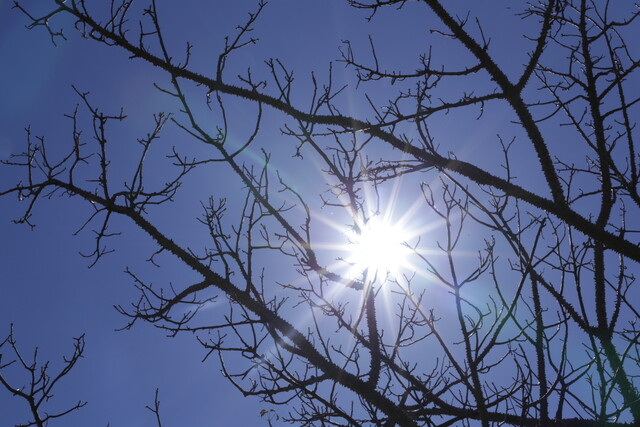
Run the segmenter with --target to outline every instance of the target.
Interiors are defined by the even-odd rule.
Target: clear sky
[[[74,214],[75,201],[54,198],[34,214],[35,231],[11,223],[23,207],[13,198],[0,198],[0,264],[1,268],[0,337],[6,335],[12,322],[19,346],[28,356],[37,345],[41,360],[51,359],[52,367],[60,366],[61,358],[72,351],[72,337],[86,333],[85,357],[59,387],[51,405],[52,410],[83,400],[89,405],[56,425],[151,426],[155,420],[145,406],[151,404],[156,386],[160,389],[161,410],[165,425],[265,425],[258,412],[267,406],[255,399],[245,399],[222,377],[216,357],[200,364],[205,352],[191,336],[164,338],[164,333],[144,324],[129,331],[115,332],[127,322],[112,307],[117,304],[126,305],[138,298],[129,279],[123,273],[125,266],[139,267],[152,252],[148,241],[130,235],[113,243],[118,250],[90,269],[78,252],[91,252],[91,233],[72,236],[84,217]],[[120,133],[129,145],[150,129],[153,112],[176,110],[175,104],[152,87],[152,82],[167,84],[165,77],[143,64],[128,60],[123,52],[83,40],[66,21],[58,19],[52,26],[63,27],[68,39],[53,46],[45,31],[24,29],[28,20],[7,1],[0,1],[0,94],[0,157],[21,151],[26,140],[24,128],[31,124],[34,135],[46,135],[53,147],[68,142],[71,122],[62,115],[72,112],[79,100],[71,86],[89,92],[99,109],[117,112],[122,105],[129,118]],[[243,70],[250,66],[264,71],[263,60],[278,56],[297,68],[301,78],[317,67],[325,72],[327,60],[337,58],[340,40],[353,35],[351,20],[360,18],[338,1],[277,1],[270,4],[255,30],[262,43],[247,53],[241,52],[233,66]],[[224,39],[255,10],[256,1],[202,2],[188,8],[175,7],[169,2],[158,2],[176,38],[175,44],[180,50],[187,39],[196,44],[194,59],[203,67],[212,66],[224,44]],[[12,425],[29,417],[26,404],[2,390],[0,394],[0,425]],[[196,201],[190,200],[195,213],[175,233],[203,233],[194,218],[200,211]],[[18,181],[17,171],[4,167],[0,169],[0,180],[3,184]],[[42,7],[35,2],[26,2],[25,7]],[[220,197],[227,192],[224,187],[215,194]]]
[[[151,282],[171,282],[180,287],[199,280],[189,269],[168,262],[158,269],[146,263],[155,246],[129,223],[116,219],[112,228],[123,233],[107,243],[114,251],[89,269],[91,261],[78,254],[92,252],[94,241],[90,230],[74,235],[89,213],[84,203],[55,196],[34,210],[35,230],[11,222],[25,208],[15,197],[0,197],[0,339],[8,333],[11,322],[20,348],[27,356],[38,346],[41,360],[51,360],[52,368],[60,367],[61,357],[72,352],[72,338],[86,333],[85,357],[58,387],[51,409],[66,407],[78,400],[88,401],[87,406],[56,425],[149,426],[155,421],[145,406],[152,403],[155,389],[159,388],[163,426],[266,425],[259,412],[270,407],[254,398],[245,398],[223,378],[217,357],[200,363],[206,352],[190,335],[165,338],[166,333],[142,322],[128,331],[115,331],[127,322],[113,305],[127,306],[139,296],[124,271],[127,266]],[[82,39],[67,19],[54,19],[52,27],[62,27],[68,39],[54,46],[44,29],[26,30],[27,19],[6,0],[0,0],[0,159],[22,150],[26,140],[25,127],[30,126],[33,136],[45,136],[54,152],[70,141],[71,121],[66,117],[80,101],[71,86],[90,94],[91,101],[103,111],[117,113],[121,106],[128,118],[112,130],[114,157],[122,169],[114,169],[115,177],[128,176],[129,149],[152,127],[152,113],[179,110],[176,101],[154,89],[153,82],[168,87],[167,77],[141,61],[131,60],[120,50]],[[325,80],[329,61],[337,59],[342,41],[349,39],[367,55],[370,32],[386,61],[408,69],[417,66],[417,57],[405,53],[420,51],[431,37],[411,2],[398,12],[384,11],[369,24],[365,13],[348,7],[343,0],[272,0],[254,28],[260,43],[239,52],[229,64],[228,76],[245,72],[250,66],[255,76],[267,76],[264,59],[278,58],[295,72],[301,88],[295,95],[299,105],[306,106],[311,70]],[[225,40],[255,7],[255,0],[231,1],[158,2],[172,50],[181,52],[187,40],[193,43],[193,65],[200,73],[213,75],[217,58]],[[231,217],[237,211],[242,187],[230,179],[230,170],[210,168],[190,178],[174,204],[150,216],[177,241],[199,249],[206,231],[194,218],[201,212],[199,202],[210,195],[229,198]],[[273,166],[301,192],[320,205],[317,195],[327,191],[322,172],[294,159],[295,142],[280,135],[281,124],[268,111],[259,143],[243,154],[243,162],[260,165],[262,147],[273,154]],[[499,146],[483,143],[500,131],[508,138],[514,134],[507,111],[500,107],[490,110],[482,121],[476,122],[472,133],[450,120],[434,125],[434,132],[449,135],[459,156],[490,165],[500,154]],[[494,57],[507,68],[525,61],[521,21],[501,19],[513,12],[503,7],[511,2],[501,0],[477,13],[491,34]],[[229,105],[232,139],[243,142],[252,130],[255,105],[233,101]],[[163,134],[159,154],[153,158],[158,175],[148,178],[160,182],[165,178],[159,171],[168,164],[162,157],[172,146],[185,147],[186,153],[202,153],[173,125]],[[29,417],[25,403],[0,389],[0,426],[12,425]],[[352,84],[343,104],[357,117],[371,117],[361,93]],[[526,176],[530,167],[531,149],[523,146],[516,165],[524,180],[536,181],[540,176]],[[21,171],[0,166],[0,190],[22,179]],[[445,44],[434,56],[451,65],[463,64],[467,58],[448,52]],[[207,111],[200,97],[197,112],[213,130],[220,117]],[[353,83],[351,71],[335,64],[335,82]],[[411,207],[412,199],[400,199],[394,216]],[[344,213],[327,209],[321,214],[343,222]],[[89,135],[88,114],[80,108],[80,120]],[[430,219],[416,216],[414,226],[429,227]],[[24,7],[40,9],[45,2],[29,1]],[[372,92],[372,98],[385,99],[386,93]],[[569,147],[561,147],[557,153],[566,153]]]

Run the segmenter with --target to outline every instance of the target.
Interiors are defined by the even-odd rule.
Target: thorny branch
[[[112,217],[122,216],[146,233],[158,248],[149,261],[161,267],[168,256],[192,269],[199,278],[189,284],[154,284],[127,268],[127,273],[141,294],[138,302],[116,308],[129,319],[126,329],[143,320],[172,333],[193,332],[209,356],[216,353],[226,378],[246,396],[258,396],[272,405],[287,405],[286,421],[307,425],[469,425],[472,420],[488,425],[598,425],[640,421],[640,396],[636,388],[640,351],[635,271],[640,258],[634,221],[640,209],[636,116],[640,97],[627,82],[636,77],[640,63],[628,41],[640,11],[632,10],[619,17],[612,2],[549,0],[524,5],[519,16],[535,29],[527,39],[528,59],[519,65],[500,63],[490,43],[492,31],[470,12],[460,17],[440,0],[416,1],[432,36],[454,40],[470,63],[454,67],[441,63],[432,46],[417,55],[419,66],[413,71],[385,64],[380,47],[369,37],[370,64],[349,40],[342,45],[340,62],[355,73],[357,88],[335,84],[332,65],[324,85],[313,73],[308,106],[297,105],[295,74],[278,59],[267,60],[264,79],[251,69],[233,79],[229,77],[233,55],[258,43],[254,28],[267,8],[263,1],[227,39],[211,76],[191,67],[192,43],[178,62],[157,3],[152,0],[137,17],[133,1],[113,1],[106,17],[89,11],[86,1],[57,1],[49,12],[37,18],[17,1],[14,6],[27,16],[30,28],[45,27],[54,41],[64,36],[49,25],[59,15],[72,16],[81,36],[119,49],[166,72],[168,85],[154,85],[177,103],[176,112],[155,114],[152,130],[142,139],[131,176],[123,185],[114,179],[107,129],[126,118],[123,112],[108,115],[95,108],[87,93],[75,90],[83,106],[67,116],[72,122],[72,148],[58,162],[53,162],[44,137],[34,137],[28,127],[26,151],[3,162],[23,170],[23,181],[0,192],[28,202],[18,222],[32,225],[32,215],[40,200],[59,193],[89,202],[91,213],[78,231],[95,226],[96,246],[88,255],[93,264],[106,255]],[[404,274],[350,274],[346,258],[328,259],[318,238],[323,210],[344,209],[348,225],[357,235],[371,219],[384,214],[385,193],[395,184],[416,201],[407,211],[434,219],[403,243],[413,259]],[[195,251],[155,223],[149,212],[174,200],[195,169],[225,165],[245,191],[243,197],[217,199],[209,194],[199,221],[206,230],[209,246]],[[503,133],[516,133],[509,145],[497,137],[502,162],[489,168],[481,161],[468,161],[437,128],[437,122],[460,111],[471,129],[499,104],[507,106],[511,115]],[[320,205],[273,164],[272,146],[262,141],[265,115],[276,111],[283,115],[282,133],[293,141],[296,160],[320,163],[327,185],[319,194]],[[170,176],[147,166],[168,123],[212,151],[211,157],[190,158],[180,145],[167,154],[177,171]],[[228,140],[233,123],[228,106],[239,99],[255,104],[255,119],[244,141],[234,145]],[[366,92],[362,98],[374,110],[371,117],[346,116],[342,95]],[[404,0],[349,1],[373,20],[384,7],[403,12]],[[220,124],[211,132],[195,109],[198,90]],[[556,142],[558,128],[571,130],[572,157]],[[86,142],[78,116],[85,110],[90,114],[93,142]],[[383,106],[369,95],[380,87],[398,89]],[[165,184],[150,191],[149,175],[163,173]],[[204,315],[213,304],[225,304],[227,312],[218,316]],[[530,169],[540,175],[543,186],[519,176]],[[246,363],[234,370],[224,361],[229,353]],[[525,144],[535,154],[534,161],[522,163]],[[255,162],[242,162],[248,151],[260,154]],[[158,392],[152,408],[160,426]],[[452,84],[464,88],[458,92],[440,89]]]

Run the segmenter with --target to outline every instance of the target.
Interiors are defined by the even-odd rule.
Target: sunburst
[[[403,268],[409,267],[409,256],[412,252],[406,244],[410,234],[400,222],[393,223],[387,218],[373,217],[365,223],[357,224],[347,234],[349,243],[345,248],[349,254],[344,258],[350,267],[348,275],[352,278],[368,276],[367,281],[374,277],[381,278],[389,275],[397,276]]]

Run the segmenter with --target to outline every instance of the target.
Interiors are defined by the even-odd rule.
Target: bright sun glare
[[[351,265],[350,276],[358,276],[365,272],[371,277],[389,274],[396,275],[402,267],[407,265],[407,257],[411,251],[405,246],[406,234],[401,226],[373,218],[365,224],[360,226],[360,233],[354,230],[350,234],[349,239],[351,243],[349,256],[346,261]]]

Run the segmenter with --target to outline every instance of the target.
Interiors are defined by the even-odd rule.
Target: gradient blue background
[[[186,276],[185,283],[190,284],[189,272],[171,265],[158,272],[144,264],[154,246],[124,221],[116,220],[114,224],[123,235],[109,243],[116,251],[93,267],[77,253],[90,251],[93,243],[90,232],[72,236],[86,214],[78,201],[55,198],[40,205],[34,213],[35,231],[11,223],[24,207],[11,197],[0,198],[0,337],[6,336],[11,322],[22,353],[28,355],[38,345],[41,360],[51,360],[53,369],[60,366],[61,356],[72,351],[72,337],[86,332],[86,356],[57,388],[49,407],[52,411],[67,407],[78,400],[89,401],[85,408],[52,425],[103,426],[152,426],[155,420],[145,406],[152,403],[155,389],[159,387],[163,426],[190,426],[267,425],[259,410],[271,408],[254,398],[244,398],[222,377],[216,357],[200,364],[204,351],[191,336],[165,337],[163,332],[143,323],[129,331],[115,332],[127,322],[112,307],[135,301],[137,294],[123,271],[126,266],[136,267],[157,278]],[[68,39],[53,46],[45,30],[25,30],[26,18],[11,8],[12,2],[0,0],[0,159],[21,151],[25,143],[24,127],[31,125],[33,135],[45,135],[51,146],[68,144],[71,124],[62,114],[71,113],[79,100],[70,85],[91,93],[91,100],[104,111],[117,112],[122,105],[129,119],[114,131],[114,140],[120,140],[121,160],[126,163],[126,148],[151,128],[151,113],[178,110],[174,101],[152,88],[153,81],[167,86],[166,76],[146,64],[129,60],[124,52],[82,39],[67,19],[55,19],[51,26],[64,28]],[[350,39],[367,58],[369,33],[375,34],[376,45],[385,53],[384,61],[409,69],[418,66],[413,52],[422,52],[430,39],[423,12],[409,2],[402,11],[383,10],[383,16],[366,25],[364,13],[350,8],[341,0],[272,0],[254,29],[260,44],[240,52],[229,62],[229,77],[253,67],[254,75],[268,75],[262,60],[277,56],[295,71],[300,81],[308,82],[311,70],[325,77],[328,61],[337,59],[341,40]],[[224,38],[246,19],[247,12],[255,10],[256,1],[234,1],[158,2],[172,49],[181,53],[186,39],[194,43],[194,69],[213,75],[216,57],[224,46]],[[486,29],[490,29],[492,53],[506,68],[518,69],[526,59],[521,34],[528,24],[514,19],[503,19],[513,12],[505,8],[510,2],[500,0],[479,12]],[[509,114],[499,107],[471,133],[449,121],[434,125],[434,131],[459,142],[459,157],[494,164],[500,148],[481,143],[502,130],[498,125]],[[195,176],[212,187],[183,195],[181,200],[153,218],[183,242],[199,241],[202,230],[195,222],[173,222],[176,212],[197,208],[197,201],[209,192],[235,192],[222,169],[218,175]],[[305,182],[319,179],[320,172],[305,170],[305,163],[290,163],[294,142],[284,141],[277,130],[282,123],[267,121],[264,125],[274,157],[305,192]],[[25,403],[0,389],[0,427],[26,421],[29,415]],[[0,166],[0,189],[20,180],[20,171]],[[524,180],[537,180],[537,175],[525,177],[533,151],[524,144],[519,172]],[[240,141],[248,130],[242,127],[243,104],[234,104],[233,116]],[[371,114],[360,96],[354,98],[349,112],[361,118]],[[446,45],[437,53],[444,63],[465,64],[468,57],[447,54]],[[181,144],[182,135],[173,128],[163,138],[170,144]],[[351,72],[336,64],[336,81],[349,81]],[[46,1],[24,1],[24,7],[43,10]],[[305,106],[305,83],[301,83],[298,101]],[[255,107],[246,103],[249,128]],[[375,93],[382,100],[386,93]]]

